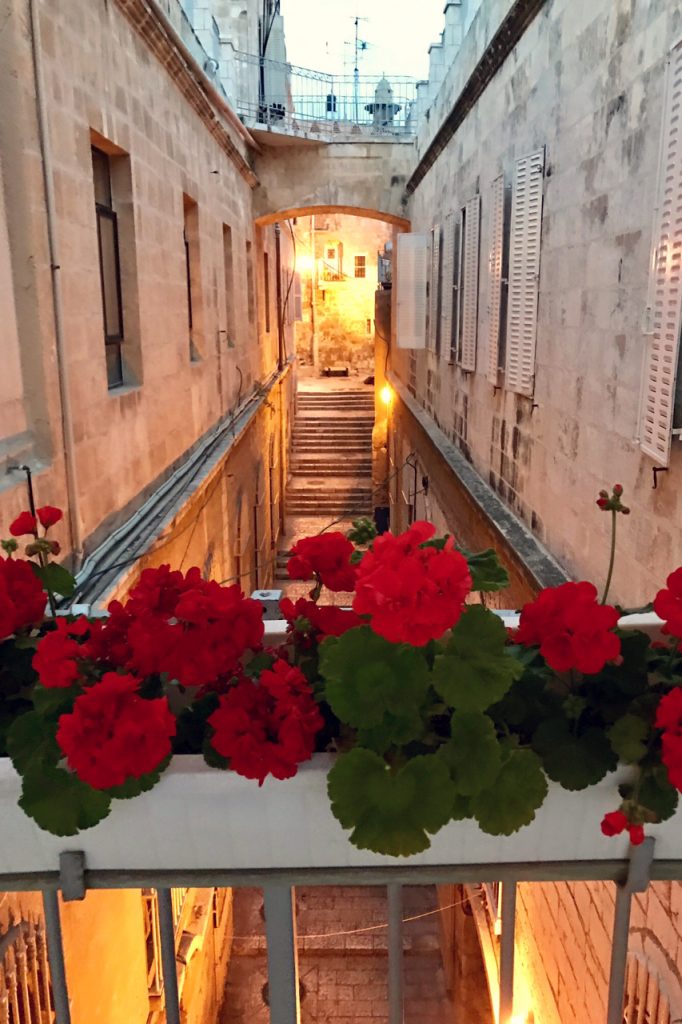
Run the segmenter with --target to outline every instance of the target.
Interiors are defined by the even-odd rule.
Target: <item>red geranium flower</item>
[[[323,636],[341,636],[347,631],[362,624],[362,620],[355,612],[335,606],[319,606],[314,602],[301,597],[294,603],[290,598],[284,598],[280,603],[280,608],[289,625],[290,631],[317,634]]]
[[[286,779],[295,775],[299,764],[312,756],[317,732],[322,728],[323,720],[303,672],[280,659],[261,675],[261,685],[242,679],[225,695],[221,696],[218,709],[209,717],[208,722],[215,732],[210,742],[219,754],[229,760],[231,769],[247,778],[257,779],[260,786],[269,774],[278,779]]]
[[[640,824],[631,824],[625,814],[621,811],[614,811],[606,814],[601,823],[601,831],[605,836],[612,837],[621,834],[627,830],[629,834],[630,843],[635,846],[641,844],[645,838],[643,826]]]
[[[682,566],[670,574],[666,580],[667,588],[659,591],[654,601],[654,610],[659,617],[665,621],[665,631],[677,637],[682,637]]]
[[[61,520],[63,516],[63,512],[58,508],[51,506],[44,506],[36,510],[37,517],[44,529],[47,530]]]
[[[46,600],[42,585],[32,569],[32,564],[25,560],[10,558],[0,558],[0,640],[25,628],[38,624],[43,618]]]
[[[35,516],[28,511],[23,511],[10,525],[9,530],[11,535],[16,537],[20,536],[37,534],[37,521]]]
[[[351,541],[341,532],[331,532],[315,536],[301,539],[292,547],[287,569],[290,579],[310,580],[316,577],[330,590],[336,592],[346,592],[354,590],[356,572],[349,560],[355,549]]]
[[[76,699],[72,713],[60,716],[57,733],[57,741],[67,760],[69,766],[81,780],[96,789],[104,790],[119,786],[131,778],[139,778],[155,770],[171,754],[171,740],[176,731],[176,722],[165,697],[147,701],[137,693],[139,682],[134,676],[106,673],[101,680]]]
[[[80,675],[78,660],[87,657],[89,652],[86,644],[79,643],[74,637],[82,637],[89,631],[90,623],[84,617],[70,624],[66,618],[57,618],[56,629],[41,638],[32,660],[33,667],[38,674],[41,684],[48,688],[68,688],[76,682]]]
[[[589,582],[569,583],[544,590],[535,601],[524,606],[516,636],[517,642],[527,646],[538,646],[549,667],[561,672],[574,669],[587,674],[598,673],[607,662],[618,657],[621,649],[620,640],[612,631],[619,619],[618,611],[611,606],[597,604],[597,589]]]
[[[466,560],[454,547],[453,538],[448,538],[442,549],[421,546],[434,535],[435,528],[428,523],[418,522],[399,537],[388,533],[377,538],[360,563],[353,609],[357,614],[370,616],[369,624],[376,633],[393,643],[408,642],[415,646],[423,646],[432,639],[438,639],[459,620],[465,600],[471,589],[471,578]]]

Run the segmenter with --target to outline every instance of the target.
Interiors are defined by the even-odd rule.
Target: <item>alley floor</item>
[[[301,1009],[301,1024],[386,1024],[388,1019],[387,962],[387,901],[385,888],[377,886],[335,887],[300,887],[296,892]],[[490,1024],[483,972],[475,957],[466,956],[467,970],[459,976],[454,992],[448,991],[439,938],[440,923],[434,886],[406,886],[404,892],[404,944],[405,1024]],[[267,1000],[267,962],[261,889],[242,889],[235,892],[234,919],[235,936],[225,1001],[219,1024],[270,1024]],[[473,932],[468,937],[469,943],[477,941]]]

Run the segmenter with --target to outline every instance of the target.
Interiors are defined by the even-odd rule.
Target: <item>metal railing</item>
[[[29,920],[13,925],[5,935],[0,937],[0,1024],[48,1024],[55,1019],[53,1015],[46,941],[42,923]]]
[[[279,127],[284,130],[325,131],[336,133],[351,132],[381,136],[412,137],[416,132],[415,118],[416,80],[405,76],[392,77],[389,82],[381,76],[334,75],[240,52],[235,54],[235,62],[241,68],[241,81],[262,82],[257,93],[242,86],[235,102],[237,111],[248,124]]]

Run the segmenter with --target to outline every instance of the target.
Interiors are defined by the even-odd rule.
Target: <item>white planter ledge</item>
[[[391,858],[356,849],[331,813],[326,790],[326,777],[332,755],[317,755],[289,781],[268,780],[261,788],[253,781],[208,767],[200,756],[177,756],[154,790],[128,801],[114,801],[110,816],[95,827],[70,838],[55,837],[39,829],[17,805],[22,782],[7,759],[0,760],[0,883],[3,875],[51,875],[57,870],[60,852],[83,850],[89,872],[140,873],[151,876],[161,872],[217,872],[246,877],[256,873],[306,877],[352,869],[416,868],[419,875],[441,867],[432,877],[498,878],[500,865],[520,877],[611,877],[621,869],[629,851],[626,837],[606,838],[599,832],[602,815],[618,806],[617,780],[628,776],[626,771],[609,776],[591,789],[573,794],[553,785],[534,822],[508,838],[485,835],[473,821],[452,823],[432,838],[431,849],[410,858]],[[656,862],[682,862],[682,814],[680,810],[671,821],[646,829],[656,840]]]

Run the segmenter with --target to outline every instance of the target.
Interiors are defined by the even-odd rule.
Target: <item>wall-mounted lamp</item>
[[[392,403],[394,395],[393,389],[387,384],[380,390],[380,397],[382,402],[388,407],[390,407]]]

